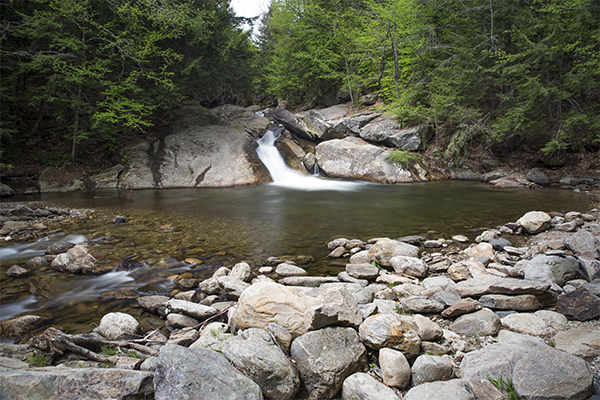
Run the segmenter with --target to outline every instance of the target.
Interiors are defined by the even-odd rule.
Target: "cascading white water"
[[[275,132],[267,130],[262,138],[257,141],[258,145],[257,152],[259,158],[267,168],[273,180],[273,185],[304,190],[338,190],[342,191],[357,190],[361,183],[354,182],[345,182],[319,178],[315,176],[304,175],[288,167],[274,144],[279,137],[283,129],[279,129]]]

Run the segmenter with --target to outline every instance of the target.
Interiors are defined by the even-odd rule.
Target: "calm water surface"
[[[95,324],[105,312],[129,307],[142,290],[151,293],[172,290],[172,276],[186,272],[197,278],[209,276],[216,268],[243,260],[259,265],[269,256],[298,255],[311,256],[316,261],[303,265],[313,274],[335,273],[343,269],[344,263],[327,259],[326,242],[339,237],[366,239],[385,236],[423,235],[434,238],[463,234],[473,239],[482,229],[513,221],[528,211],[587,211],[591,206],[591,197],[570,191],[548,190],[495,190],[486,184],[461,182],[434,182],[391,186],[360,184],[341,190],[300,190],[271,185],[231,189],[199,189],[147,190],[124,193],[108,190],[61,194],[49,194],[25,199],[47,201],[60,206],[98,209],[99,213],[86,222],[74,224],[66,228],[73,241],[89,240],[96,244],[100,260],[111,270],[125,261],[136,261],[147,265],[132,271],[121,271],[95,277],[69,277],[51,270],[34,271],[27,277],[20,280],[5,277],[6,269],[44,251],[50,241],[18,247],[4,243],[0,249],[0,267],[2,276],[0,320],[20,314],[35,314],[51,317],[52,321],[74,331],[77,324]],[[114,225],[112,217],[127,214],[128,225]],[[28,283],[33,281],[46,289],[35,292]],[[182,262],[190,257],[201,262],[196,265]],[[125,294],[112,296],[105,293],[115,290]]]

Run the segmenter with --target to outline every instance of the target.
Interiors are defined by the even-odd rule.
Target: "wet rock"
[[[26,315],[24,316],[17,316],[0,322],[0,337],[14,339],[19,337],[35,329],[43,324],[47,319],[42,317],[33,315]]]
[[[379,268],[371,264],[346,264],[346,272],[352,277],[359,279],[363,279],[372,280],[376,279],[379,275]]]
[[[386,385],[402,389],[406,387],[410,381],[411,377],[411,367],[403,353],[399,351],[389,348],[381,348],[379,352],[379,364],[381,368],[383,381]]]
[[[34,257],[26,262],[26,266],[31,269],[36,268],[42,268],[48,266],[50,263],[46,258],[37,256],[39,257]]]
[[[418,247],[402,242],[385,238],[377,241],[369,250],[369,255],[372,260],[385,267],[392,267],[392,258],[398,256],[414,257],[419,258],[419,251]]]
[[[525,279],[544,282],[549,280],[555,282],[559,285],[563,285],[568,281],[575,278],[575,277],[579,268],[578,260],[573,257],[550,256],[542,254],[539,254],[529,261],[525,270]]]
[[[309,308],[318,305],[316,298],[304,295],[288,287],[272,282],[257,283],[246,289],[240,298],[234,314],[234,320],[237,326],[241,329],[253,328],[253,327],[265,329],[271,323],[276,323],[290,332],[294,338],[307,332],[303,316]]]
[[[50,255],[57,255],[62,253],[66,253],[67,251],[75,246],[75,244],[68,242],[57,242],[48,246],[46,250],[45,254]]]
[[[345,247],[345,246],[349,241],[349,239],[345,238],[337,238],[330,242],[326,245],[329,250],[333,250],[340,247]]]
[[[330,399],[341,389],[344,380],[352,374],[363,369],[367,366],[367,351],[353,328],[325,328],[320,330],[309,332],[295,339],[291,347],[291,355],[298,367],[302,381],[311,398]]]
[[[358,372],[351,375],[344,380],[342,388],[342,400],[396,400],[399,398],[392,389],[378,381],[370,375],[362,372]]]
[[[412,384],[415,386],[428,382],[447,380],[454,376],[454,369],[452,359],[448,356],[419,355],[412,366]]]
[[[267,332],[261,329],[251,328],[236,336],[231,337],[222,343],[221,349],[224,356],[239,370],[259,385],[266,399],[292,399],[300,387],[300,380],[296,369],[284,353]]]
[[[531,211],[522,216],[517,222],[527,233],[532,234],[536,234],[545,231],[551,227],[551,217],[547,213],[538,211]]]
[[[158,400],[191,398],[208,398],[216,400],[258,400],[263,398],[261,390],[257,384],[234,368],[223,355],[212,350],[196,348],[190,349],[180,346],[168,345],[161,348],[158,364],[154,376],[155,398]]]
[[[109,368],[110,369],[84,368],[51,368],[42,370],[18,370],[0,371],[0,393],[4,399],[51,400],[109,399],[142,398],[151,397],[154,391],[152,373]]]
[[[408,323],[396,314],[377,314],[367,318],[359,327],[359,332],[360,338],[367,346],[376,350],[385,347],[394,349],[400,351],[408,358],[415,356],[419,353],[421,339],[410,323]]]
[[[580,321],[585,321],[600,317],[600,297],[597,296],[591,293],[585,288],[579,288],[563,295],[558,296],[556,304],[556,311],[564,315],[568,318]]]
[[[450,329],[454,332],[467,336],[489,336],[487,335],[495,336],[501,328],[501,319],[493,311],[484,308],[476,312],[469,314],[462,315],[451,325]]]
[[[10,277],[17,278],[23,277],[29,273],[29,270],[26,269],[17,265],[13,265],[6,271],[6,275]]]
[[[141,327],[135,318],[129,314],[118,312],[113,312],[103,316],[97,329],[100,334],[110,340],[128,339],[136,336],[141,333]]]
[[[546,322],[534,314],[530,313],[513,313],[515,314],[510,314],[501,319],[502,326],[506,329],[522,334],[539,336],[548,333],[548,327]]]
[[[87,252],[87,246],[83,245],[76,245],[65,253],[60,254],[51,262],[50,266],[55,269],[61,272],[65,272],[75,274],[90,274],[96,272],[96,259]]]
[[[393,256],[390,261],[391,265],[396,273],[401,274],[422,278],[426,276],[428,271],[428,265],[424,261],[420,259],[415,257],[399,256]]]
[[[470,385],[467,381],[457,379],[446,381],[431,382],[416,386],[409,390],[404,397],[405,400],[476,400]]]
[[[492,245],[493,249],[496,251],[504,251],[506,247],[511,247],[512,243],[509,241],[505,239],[501,238],[493,238],[488,241],[488,243]]]
[[[306,270],[302,268],[292,264],[287,263],[283,263],[276,266],[275,273],[279,276],[283,278],[293,276],[306,276],[307,274]]]
[[[514,389],[519,398],[525,400],[549,399],[564,400],[585,400],[593,393],[593,378],[592,373],[584,360],[580,358],[552,348],[544,344],[540,344],[522,357],[515,365],[512,376]]]
[[[339,288],[330,288],[326,289],[318,296],[317,301],[319,305],[309,308],[305,315],[305,321],[308,330],[315,330],[334,325],[339,326],[347,326],[357,328],[363,320],[358,308],[357,300],[343,287]]]

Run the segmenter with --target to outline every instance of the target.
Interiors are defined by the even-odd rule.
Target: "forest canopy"
[[[246,27],[247,19],[236,17],[227,0],[1,0],[0,167],[26,156],[41,164],[71,163],[81,158],[109,159],[129,139],[170,124],[170,111],[189,101],[208,107],[226,103],[273,105],[284,99],[291,107],[331,105],[345,98],[358,107],[364,94],[377,93],[384,101],[383,107],[405,125],[430,122],[449,137],[446,155],[462,158],[469,142],[475,138],[486,145],[513,149],[519,146],[550,153],[565,151],[597,150],[600,132],[600,0],[274,0],[261,21],[260,32],[254,40]],[[24,154],[22,149],[63,146],[63,152]]]

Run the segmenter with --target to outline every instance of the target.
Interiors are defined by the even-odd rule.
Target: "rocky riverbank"
[[[531,212],[516,221],[484,231],[471,244],[465,236],[429,240],[419,237],[356,239],[341,238],[328,243],[329,257],[346,263],[345,271],[335,276],[308,276],[306,271],[289,260],[271,257],[255,268],[241,261],[232,268],[222,268],[194,288],[167,294],[138,297],[137,304],[145,313],[164,319],[164,328],[143,331],[137,319],[126,313],[106,313],[92,333],[71,336],[51,327],[22,345],[0,345],[0,397],[19,399],[149,398],[298,399],[502,399],[514,393],[519,399],[600,399],[600,211],[586,213],[572,212],[566,214]],[[79,273],[96,265],[85,244],[58,249],[48,262],[57,270]],[[0,323],[1,335],[15,338],[38,326],[40,318],[29,314]]]

